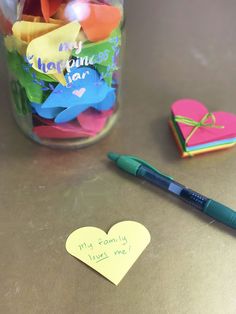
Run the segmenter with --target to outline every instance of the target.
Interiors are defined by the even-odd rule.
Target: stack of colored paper
[[[203,104],[195,100],[187,99],[183,99],[174,103],[171,108],[171,116],[169,122],[170,127],[172,131],[182,157],[189,157],[213,151],[229,148],[236,144],[236,115],[231,113],[221,111],[210,113]]]

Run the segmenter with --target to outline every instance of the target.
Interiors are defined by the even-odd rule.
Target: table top
[[[12,313],[89,314],[94,313],[157,314],[236,314],[236,251],[235,232],[173,198],[162,191],[141,182],[115,169],[106,158],[107,150],[137,155],[147,160],[182,183],[206,195],[236,209],[236,186],[235,181],[236,159],[236,149],[219,152],[184,160],[180,158],[174,141],[167,124],[171,104],[179,98],[195,98],[205,103],[211,111],[223,110],[235,113],[236,53],[236,3],[232,1],[201,0],[195,1],[150,0],[146,1],[126,1],[127,48],[124,63],[123,96],[121,117],[109,136],[96,145],[77,151],[50,150],[33,143],[22,135],[11,118],[5,63],[2,55],[0,69],[1,102],[0,111],[1,132],[0,149],[0,242],[1,247],[0,270],[0,295],[1,313]],[[65,240],[72,231],[83,226],[95,226],[106,231],[114,224],[126,220],[134,220],[146,225],[153,240],[123,280],[117,287],[66,252]]]

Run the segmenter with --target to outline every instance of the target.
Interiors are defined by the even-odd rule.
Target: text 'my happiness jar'
[[[64,148],[68,147],[75,148],[91,144],[102,138],[111,129],[118,115],[118,92],[120,81],[120,60],[123,24],[123,0],[30,0],[1,0],[0,7],[0,24],[4,39],[7,55],[7,60],[10,73],[10,86],[12,98],[13,112],[17,123],[25,134],[37,142],[48,146]]]

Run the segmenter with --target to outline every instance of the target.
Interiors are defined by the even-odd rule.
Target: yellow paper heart
[[[98,272],[116,285],[118,285],[123,278],[144,250],[150,242],[151,238],[149,231],[141,224],[133,221],[125,221],[117,224],[112,227],[107,234],[101,229],[94,227],[86,227],[78,229],[69,236],[66,242],[66,249],[68,253],[77,258]]]
[[[28,43],[29,43],[34,39],[45,34],[54,30],[60,27],[60,25],[49,23],[34,22],[24,21],[19,21],[14,23],[12,30],[13,31],[13,35],[19,39]]]
[[[73,22],[68,24],[39,37],[31,41],[27,49],[27,57],[34,69],[45,74],[61,74],[65,67],[65,62],[69,60],[72,52],[68,49],[60,50],[60,45],[63,45],[63,43],[74,43],[79,33],[81,27],[78,22]]]
[[[12,35],[11,36],[7,36],[4,38],[4,42],[6,49],[10,52],[15,52],[13,51],[17,50],[19,54],[24,55],[25,55],[27,48],[27,43],[19,39]]]

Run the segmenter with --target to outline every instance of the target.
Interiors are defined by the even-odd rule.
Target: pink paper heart
[[[91,132],[87,131],[78,126],[77,127],[69,126],[63,127],[60,125],[56,125],[52,126],[40,126],[34,127],[33,131],[38,137],[43,138],[53,138],[57,139],[76,138],[81,138],[94,136],[96,135]]]
[[[107,119],[113,112],[113,110],[110,110],[99,112],[95,110],[91,109],[89,109],[82,113],[77,117],[77,119],[83,129],[88,130],[92,132],[97,133],[101,131],[104,127],[106,123]]]
[[[63,124],[54,124],[53,120],[44,119],[34,114],[34,118],[36,122],[44,125],[34,126],[33,131],[39,138],[53,138],[58,139],[75,138],[79,138],[90,137],[94,136],[101,131],[104,127],[108,118],[113,112],[112,108],[111,110],[103,111],[99,112],[93,109],[89,109],[79,115],[77,119],[80,124],[79,126],[76,122],[65,123]]]
[[[224,128],[220,128],[200,127],[191,138],[187,144],[187,147],[204,144],[220,140],[236,138],[236,115],[226,112],[212,112],[216,119],[216,125],[225,127]],[[184,100],[179,100],[172,105],[171,109],[173,117],[180,116],[186,117],[194,120],[195,121],[200,122],[205,115],[209,112],[207,108],[201,103],[195,100],[189,99],[182,99]],[[193,129],[193,126],[189,126],[179,122],[177,124],[185,141]],[[211,123],[210,118],[207,122]]]

